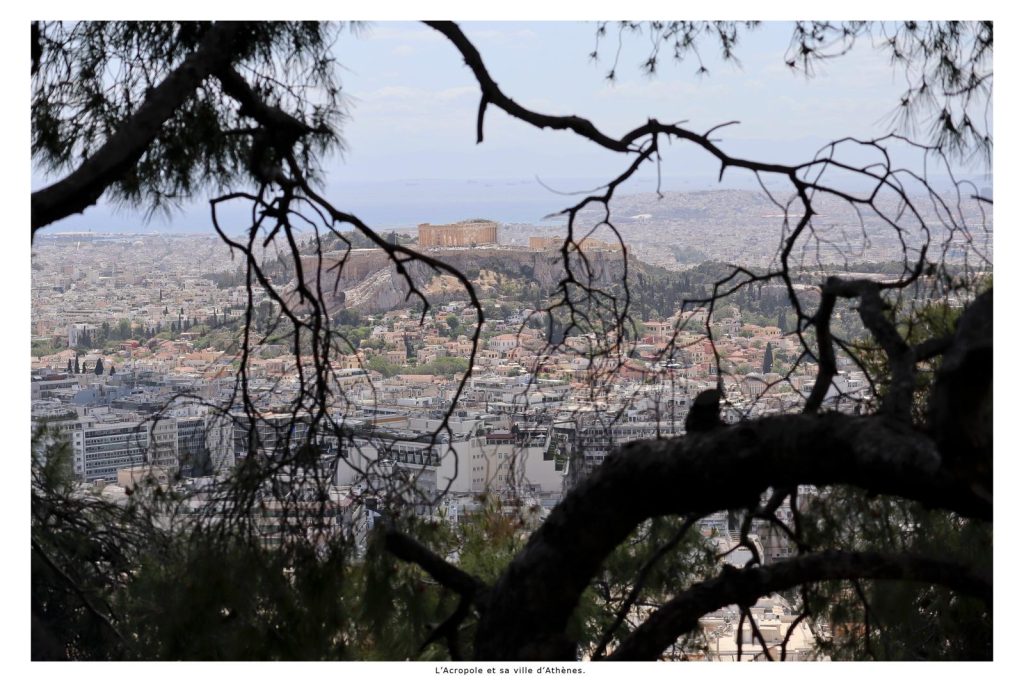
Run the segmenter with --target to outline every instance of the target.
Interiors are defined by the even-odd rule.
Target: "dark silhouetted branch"
[[[681,635],[697,627],[699,618],[707,613],[731,604],[747,608],[763,596],[807,583],[830,580],[893,579],[939,585],[992,603],[992,576],[981,574],[971,567],[952,562],[907,555],[827,551],[793,558],[769,566],[742,569],[726,566],[718,577],[699,584],[670,600],[624,640],[608,660],[654,660]]]
[[[474,603],[479,603],[480,596],[487,588],[483,582],[449,563],[418,541],[398,531],[388,530],[385,534],[385,548],[397,558],[416,564],[442,585],[469,599]]]
[[[816,332],[818,369],[813,387],[804,406],[805,413],[813,413],[820,408],[837,372],[836,360],[831,332],[831,320],[837,297],[832,293],[823,291],[819,307],[813,319]]]
[[[887,306],[880,293],[881,284],[867,280],[845,280],[835,277],[830,277],[823,288],[823,295],[838,296],[860,299],[858,309],[862,322],[884,351],[890,368],[891,385],[882,402],[882,412],[909,419],[915,385],[917,353],[907,343],[885,313]]]
[[[421,652],[426,650],[429,645],[444,638],[452,661],[463,660],[459,639],[459,629],[462,623],[469,614],[473,599],[467,596],[461,596],[454,612],[444,621],[434,629],[420,648]]]
[[[593,660],[598,660],[604,657],[605,650],[642,591],[651,572],[658,563],[679,544],[698,519],[697,517],[689,517],[675,534],[653,554],[647,559],[636,575],[630,593],[619,609],[613,622],[605,631],[594,650]]]
[[[959,320],[955,334],[938,370],[929,405],[929,422],[945,466],[977,487],[979,493],[990,496],[992,491],[993,431],[993,364],[994,360],[993,333],[994,322],[993,293],[991,289],[976,298],[964,311]]]
[[[35,540],[32,540],[32,548],[36,553],[47,565],[75,594],[86,608],[101,625],[108,630],[123,644],[127,644],[127,641],[110,619],[95,606],[80,584],[63,570]]]
[[[488,72],[477,49],[454,22],[446,21],[426,21],[427,25],[444,35],[460,52],[480,85],[482,92],[482,100],[477,124],[478,141],[482,140],[483,116],[487,103],[492,104],[517,118],[540,128],[549,128],[557,130],[571,130],[613,151],[621,152],[630,151],[629,143],[613,139],[600,132],[589,120],[575,116],[553,116],[537,113],[523,107],[504,94]]]
[[[484,659],[564,659],[574,657],[573,647],[567,647],[563,632],[579,598],[608,555],[645,519],[665,515],[705,514],[724,509],[745,507],[766,489],[810,485],[856,485],[872,493],[896,495],[972,517],[991,519],[991,501],[973,492],[966,483],[943,469],[935,444],[908,425],[883,417],[859,417],[833,414],[772,416],[695,436],[632,443],[609,455],[602,466],[563,499],[493,587],[478,631],[477,654]]]
[[[188,57],[149,93],[148,97],[105,143],[75,170],[60,181],[31,194],[31,233],[53,222],[82,211],[96,203],[106,189],[124,175],[141,157],[156,137],[162,127],[213,71],[229,63],[234,58],[233,45],[239,26],[237,22],[218,22],[211,27],[193,54]]]
[[[915,361],[920,362],[932,359],[946,352],[953,342],[953,335],[949,335],[927,339],[913,347]]]

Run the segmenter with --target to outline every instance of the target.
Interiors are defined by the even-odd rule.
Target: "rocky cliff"
[[[403,277],[399,275],[384,253],[378,250],[366,249],[344,253],[325,254],[320,269],[320,285],[333,309],[349,308],[365,312],[380,312],[402,306],[407,302],[408,287]],[[533,251],[522,249],[496,247],[437,251],[431,251],[430,255],[451,265],[474,280],[481,271],[496,272],[511,278],[536,283],[544,294],[553,291],[565,275],[560,253],[553,251]],[[587,254],[593,286],[610,287],[622,278],[623,267],[622,254],[617,252],[596,252]],[[418,288],[427,288],[439,273],[419,262],[407,264],[406,268]],[[466,298],[458,289],[449,287],[450,295],[435,291],[431,298],[432,302],[443,302],[445,298]],[[315,277],[317,262],[316,257],[306,257],[303,264],[310,284]],[[583,277],[581,264],[577,263],[573,266]]]

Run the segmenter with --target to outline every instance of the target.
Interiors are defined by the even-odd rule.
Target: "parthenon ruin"
[[[433,225],[426,223],[418,225],[418,243],[421,248],[432,247],[461,247],[491,244],[497,244],[497,222],[479,219],[472,219],[451,224],[441,225]]]

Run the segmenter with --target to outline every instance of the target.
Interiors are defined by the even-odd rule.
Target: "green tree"
[[[385,377],[390,377],[398,374],[401,369],[400,367],[391,363],[382,355],[376,355],[367,359],[365,363],[366,368],[380,373]]]

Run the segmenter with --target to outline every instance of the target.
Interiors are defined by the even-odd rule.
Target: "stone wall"
[[[623,246],[617,243],[607,242],[588,237],[585,237],[576,241],[577,246],[577,250],[585,253],[602,252],[622,252]],[[565,241],[563,237],[549,237],[531,236],[529,239],[529,248],[534,251],[554,251],[561,250]]]

